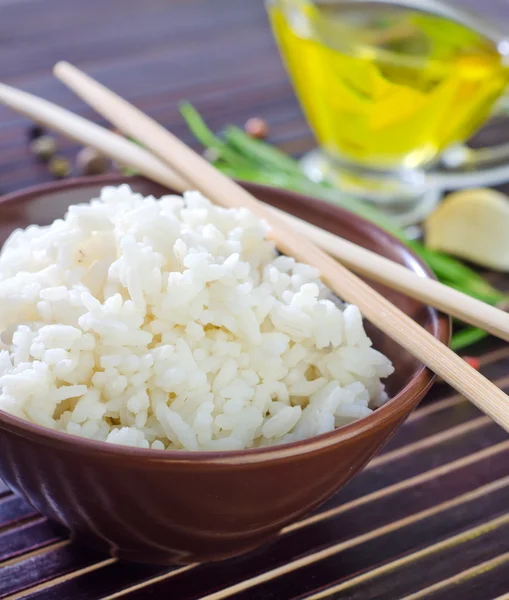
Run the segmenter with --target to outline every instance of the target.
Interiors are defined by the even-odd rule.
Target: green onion
[[[273,146],[271,146],[264,142],[251,137],[238,127],[230,126],[224,130],[224,137],[227,142],[247,158],[252,160],[271,169],[276,169],[302,179],[303,174],[297,162],[286,154]]]
[[[193,134],[202,145],[206,148],[211,148],[215,150],[222,161],[226,162],[232,167],[241,169],[250,167],[250,163],[240,154],[233,149],[219,137],[214,134],[206,125],[192,105],[188,103],[181,103],[180,110],[190,129]]]
[[[488,333],[480,329],[472,327],[466,327],[455,333],[452,338],[450,346],[454,351],[459,351],[481,341],[489,336]]]

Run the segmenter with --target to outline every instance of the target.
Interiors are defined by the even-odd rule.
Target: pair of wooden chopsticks
[[[198,189],[216,203],[230,207],[246,207],[271,224],[273,237],[281,251],[318,268],[325,282],[343,299],[358,306],[365,317],[420,360],[503,427],[509,431],[509,397],[424,329],[346,268],[344,264],[364,275],[432,305],[464,321],[480,327],[509,341],[509,315],[437,282],[420,277],[404,267],[309,224],[263,205],[240,186],[226,177],[160,125],[121,98],[68,63],[58,63],[55,68],[55,75],[120,130],[136,139],[145,146],[146,150],[107,130],[46,101],[0,84],[0,102],[65,135],[95,148],[119,162],[132,166],[149,178],[182,191],[191,188]],[[322,250],[339,259],[342,265]]]

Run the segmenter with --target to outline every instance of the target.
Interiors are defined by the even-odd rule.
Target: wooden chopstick
[[[307,239],[303,238],[287,227],[282,219],[269,211],[244,189],[223,175],[206,161],[160,125],[135,107],[68,63],[58,63],[55,68],[55,75],[72,89],[83,99],[122,131],[131,135],[177,172],[183,179],[217,203],[230,208],[242,207],[250,209],[256,215],[267,220],[272,226],[271,234],[281,251],[317,268],[326,284],[346,301],[357,305],[365,317],[431,369],[454,388],[475,404],[501,426],[509,431],[509,398],[502,391],[384,297]]]
[[[509,341],[509,314],[434,280],[423,277],[403,266],[298,218],[272,207],[266,207],[275,212],[298,232],[312,240],[321,248],[356,272],[436,308],[464,322],[483,329],[505,341]],[[189,188],[188,184],[165,164],[145,149],[115,133],[46,100],[0,83],[0,103],[5,105],[41,124],[85,145],[90,146],[119,163],[132,167],[150,179],[181,192]]]

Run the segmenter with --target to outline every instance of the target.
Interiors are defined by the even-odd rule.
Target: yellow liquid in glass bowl
[[[358,164],[381,169],[418,168],[432,162],[442,150],[455,143],[465,141],[486,121],[495,102],[505,90],[509,76],[509,71],[493,42],[464,26],[439,16],[384,4],[347,2],[316,4],[303,0],[282,0],[271,4],[269,11],[276,38],[302,107],[319,143],[329,154]]]

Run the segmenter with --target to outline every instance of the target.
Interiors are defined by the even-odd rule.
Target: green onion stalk
[[[282,188],[308,195],[336,204],[374,223],[392,234],[403,242],[425,261],[441,282],[462,292],[495,306],[507,305],[508,297],[495,288],[479,274],[461,262],[443,253],[428,249],[422,244],[409,238],[405,233],[394,221],[372,206],[341,194],[328,181],[318,182],[310,180],[302,171],[297,160],[268,143],[250,136],[241,129],[234,126],[227,126],[220,137],[213,133],[193,106],[187,102],[181,104],[180,111],[193,135],[204,146],[214,165],[222,172],[233,178]],[[488,334],[480,329],[469,327],[461,327],[454,335],[451,341],[451,346],[456,352],[484,339]]]

